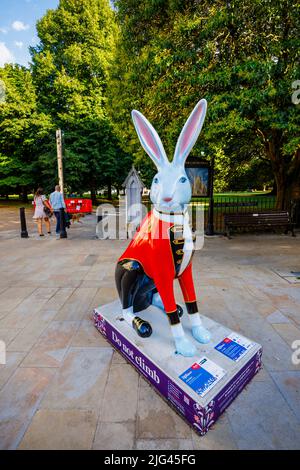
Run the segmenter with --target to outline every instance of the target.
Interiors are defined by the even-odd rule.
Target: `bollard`
[[[213,189],[214,181],[214,153],[211,158],[210,172],[209,191],[209,201],[208,222],[207,229],[205,234],[211,236],[216,235],[216,234],[214,230],[214,193]]]
[[[28,238],[28,233],[26,224],[25,209],[26,208],[22,207],[20,209],[20,213],[21,231],[21,238]]]
[[[196,232],[196,207],[194,203],[191,207],[192,211],[192,231]]]
[[[60,238],[67,238],[66,225],[66,221],[65,212],[63,208],[61,208],[60,211]]]

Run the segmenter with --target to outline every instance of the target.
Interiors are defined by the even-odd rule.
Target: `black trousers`
[[[54,211],[54,214],[56,218],[56,234],[60,234],[60,210],[56,210],[58,211]]]

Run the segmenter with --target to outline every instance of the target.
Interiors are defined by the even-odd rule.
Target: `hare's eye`
[[[156,185],[159,181],[157,177],[155,177],[153,181]]]
[[[185,183],[187,180],[187,178],[183,176],[183,177],[180,178],[179,182],[181,183]]]

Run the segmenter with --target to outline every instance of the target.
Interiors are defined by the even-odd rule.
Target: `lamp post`
[[[58,172],[59,183],[62,195],[63,193],[64,195],[64,188],[63,167],[63,133],[61,129],[57,129],[56,134],[57,152]]]
[[[211,157],[210,170],[209,192],[209,204],[208,219],[208,223],[206,233],[206,235],[211,236],[215,235],[214,228],[214,200],[213,193],[214,173],[214,153]]]

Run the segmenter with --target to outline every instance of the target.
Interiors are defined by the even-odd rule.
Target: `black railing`
[[[251,212],[260,212],[266,210],[275,210],[276,197],[262,194],[260,195],[240,195],[236,196],[228,194],[229,195],[214,195],[214,204],[213,219],[215,232],[220,233],[224,232],[224,214]],[[204,230],[206,231],[208,223],[209,203],[209,198],[193,198],[190,204],[192,211],[192,226],[196,228],[196,216],[201,220],[201,215],[197,212],[202,211],[202,216],[204,219]],[[143,199],[143,203],[147,205],[148,212],[152,207],[149,199]]]
[[[231,195],[226,195],[222,196],[214,195],[214,231],[221,234],[224,230],[224,214],[254,212],[260,212],[266,210],[275,210],[276,196],[260,195],[255,196],[241,195],[237,196]],[[191,202],[192,206],[193,220],[193,226],[197,210],[204,211],[204,228],[206,229],[208,222],[209,202],[209,198],[194,198]]]
[[[252,213],[276,210],[276,196],[272,196],[267,194],[235,195],[227,194],[229,195],[214,195],[214,202],[213,221],[215,233],[224,233],[225,229],[224,224],[224,214],[247,213]],[[193,228],[199,227],[201,224],[201,217],[204,221],[204,231],[207,232],[209,209],[209,198],[193,198],[190,204],[192,216],[192,224]],[[300,226],[300,200],[292,201],[287,209],[296,228]],[[149,211],[153,208],[149,197],[143,197],[142,203],[147,207],[147,211]]]

